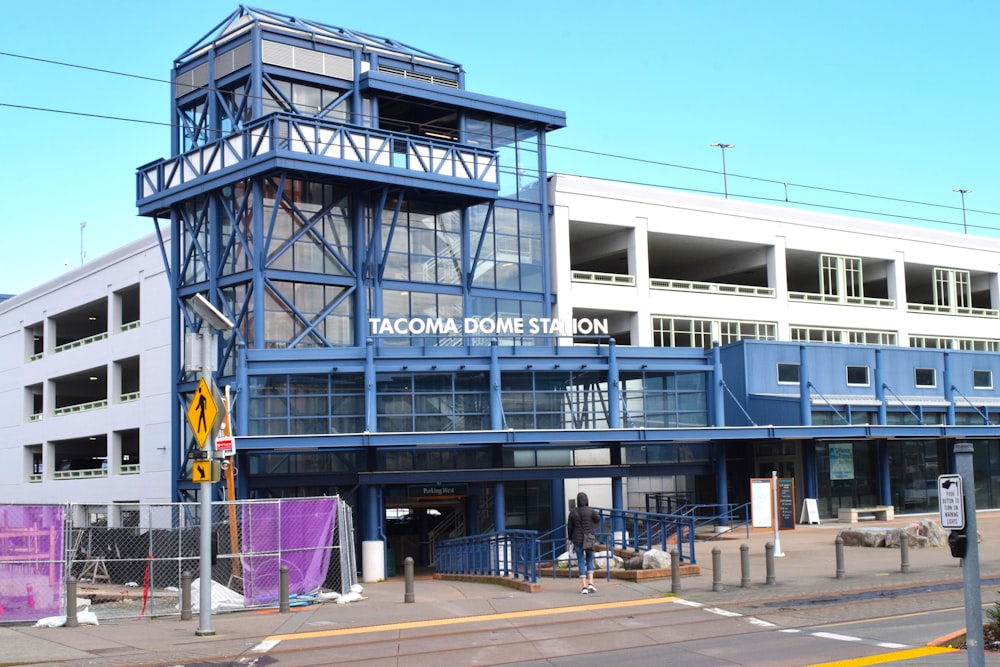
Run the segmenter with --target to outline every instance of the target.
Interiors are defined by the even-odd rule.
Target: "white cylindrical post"
[[[383,581],[386,577],[386,568],[385,563],[386,555],[385,542],[378,540],[366,540],[362,542],[362,572],[363,580],[365,583]]]
[[[774,554],[775,557],[783,557],[784,555],[781,549],[780,542],[779,527],[778,525],[780,512],[779,503],[777,471],[772,471],[772,497],[773,517],[772,515]]]

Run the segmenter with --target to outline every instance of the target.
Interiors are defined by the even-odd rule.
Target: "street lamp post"
[[[962,204],[963,222],[963,233],[967,234],[966,214],[965,201],[965,195],[971,192],[971,190],[957,188],[952,191],[960,193],[961,197]]]
[[[199,494],[200,524],[199,585],[199,624],[195,634],[199,636],[210,636],[215,634],[211,621],[212,589],[212,566],[211,559],[212,547],[212,506],[211,502],[212,490],[212,474],[200,483]],[[201,294],[195,294],[187,301],[193,311],[202,318],[199,336],[200,342],[200,373],[203,381],[214,384],[213,378],[216,332],[231,331],[235,325],[220,311],[216,308]],[[208,433],[204,453],[209,462],[210,470],[214,461],[214,440],[216,433],[216,423],[207,424]]]
[[[712,147],[717,147],[721,148],[724,186],[724,197],[728,199],[727,175],[725,153],[726,149],[735,148],[734,144],[716,142],[711,144]]]

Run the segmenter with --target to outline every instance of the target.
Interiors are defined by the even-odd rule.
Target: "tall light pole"
[[[209,475],[200,481],[199,492],[200,526],[199,582],[199,625],[195,634],[199,636],[208,636],[216,634],[211,622],[212,592],[212,565],[211,561],[212,527],[212,485],[215,474],[213,470],[215,454],[214,441],[221,415],[217,410],[212,410],[214,418],[208,417],[203,406],[200,413],[204,421],[191,423],[197,437],[200,432],[205,438],[202,452],[208,463]],[[208,385],[210,393],[214,393],[214,380],[212,376],[215,366],[216,332],[223,333],[233,330],[235,325],[202,295],[196,293],[186,302],[202,320],[199,335],[201,384]],[[213,400],[213,406],[218,404]]]
[[[84,230],[88,224],[84,221],[80,223],[80,264],[83,265],[85,257],[84,242]]]
[[[725,154],[726,149],[735,148],[734,144],[716,142],[711,144],[712,147],[720,147],[722,154],[723,177],[724,181],[724,197],[728,198],[727,176]]]
[[[965,201],[965,195],[972,191],[968,189],[963,189],[957,188],[952,191],[959,193],[961,195],[963,218],[963,233],[967,234],[966,214]]]

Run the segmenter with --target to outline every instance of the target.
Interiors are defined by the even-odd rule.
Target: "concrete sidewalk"
[[[541,592],[530,593],[496,585],[418,577],[414,585],[415,602],[405,603],[403,577],[365,585],[364,600],[347,604],[328,603],[299,608],[285,614],[269,608],[212,615],[213,636],[195,636],[200,620],[181,621],[178,617],[112,621],[74,628],[0,627],[0,665],[88,665],[93,667],[195,663],[223,655],[234,656],[255,648],[266,636],[335,627],[346,628],[493,614],[649,598],[672,592],[670,578],[635,583],[618,580],[597,580],[598,596],[580,596],[578,578],[540,578]],[[803,525],[779,534],[778,545],[783,556],[775,558],[775,584],[766,584],[765,544],[775,539],[772,531],[742,532],[696,546],[701,575],[681,579],[680,598],[753,613],[821,599],[829,601],[847,596],[962,583],[960,561],[952,557],[947,547],[909,550],[909,573],[901,573],[900,549],[845,548],[845,578],[836,578],[835,536],[846,524],[827,522],[820,525]],[[986,511],[978,513],[983,604],[999,600],[1000,548],[1000,512]],[[751,586],[741,587],[740,546],[749,546]],[[922,517],[937,520],[937,515],[901,516],[890,522],[865,522],[865,526],[899,526],[918,522]],[[713,591],[712,550],[719,548],[721,591]],[[896,613],[906,612],[910,603],[904,594],[891,602]],[[953,661],[933,664],[965,664],[966,655],[958,653]]]

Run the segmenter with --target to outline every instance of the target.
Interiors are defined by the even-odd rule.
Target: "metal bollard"
[[[774,585],[776,582],[775,573],[774,550],[774,542],[767,542],[765,546],[766,574],[766,585]]]
[[[910,569],[909,556],[909,549],[908,536],[905,532],[901,534],[900,550],[901,558],[901,573],[909,573]]]
[[[192,573],[188,571],[183,571],[181,577],[181,608],[180,619],[183,621],[191,620],[192,616]]]
[[[404,588],[404,603],[412,603],[415,601],[414,590],[414,560],[411,556],[407,556],[404,560],[404,579],[405,583]]]
[[[66,627],[78,627],[77,604],[77,578],[71,575],[66,579]]]
[[[282,565],[279,569],[279,613],[286,613],[290,611],[289,592],[289,569],[287,565]]]
[[[679,594],[681,591],[680,568],[680,556],[678,551],[675,549],[670,551],[671,563],[671,594]]]
[[[740,548],[741,574],[741,588],[748,588],[751,586],[750,563],[749,553],[750,547],[746,544],[742,544]]]
[[[841,579],[845,578],[844,547],[844,541],[839,535],[835,540],[836,568],[836,578]]]
[[[722,581],[722,566],[721,549],[715,546],[712,550],[712,563],[713,575],[712,592],[719,592],[723,590]]]

